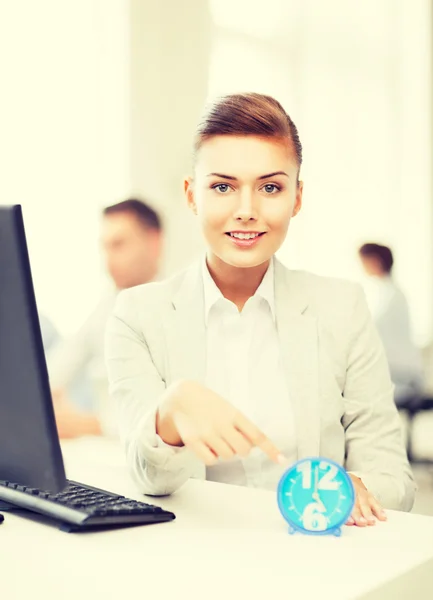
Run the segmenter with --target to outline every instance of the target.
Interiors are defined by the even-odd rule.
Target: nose
[[[237,206],[235,211],[234,218],[238,221],[246,222],[257,219],[257,213],[254,199],[254,195],[252,191],[248,189],[241,190],[239,197],[239,202]]]

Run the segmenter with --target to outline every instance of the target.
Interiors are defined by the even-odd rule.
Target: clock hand
[[[312,495],[313,499],[320,505],[321,509],[321,510],[326,511],[326,508],[323,503],[319,495],[318,490],[318,467],[316,467],[315,472],[315,480],[314,491]]]
[[[320,501],[320,498],[318,492],[318,469],[316,466],[315,471],[315,475],[314,490],[312,496],[314,500],[319,501]]]
[[[319,505],[321,510],[324,512],[326,512],[326,508],[321,499],[320,496],[317,496],[316,501],[317,501]]]

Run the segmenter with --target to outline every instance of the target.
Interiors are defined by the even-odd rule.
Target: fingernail
[[[284,466],[284,465],[288,464],[288,459],[282,454],[278,454],[277,457],[277,461],[280,465]]]

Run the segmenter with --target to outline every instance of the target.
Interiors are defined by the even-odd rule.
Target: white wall
[[[166,247],[164,271],[168,274],[186,266],[204,247],[200,234],[193,217],[187,208],[182,186],[184,177],[190,174],[193,134],[207,95],[210,46],[211,42],[211,21],[207,3],[202,0],[189,0],[185,3],[174,0],[167,2],[131,0],[131,76],[130,83],[131,105],[131,174],[133,190],[150,201],[162,212],[166,226]]]
[[[1,4],[0,13],[1,98],[0,123],[0,153],[1,157],[0,200],[2,204],[21,203],[23,208],[37,297],[40,309],[49,314],[64,333],[73,332],[99,296],[102,282],[97,240],[99,211],[102,206],[123,197],[129,188],[127,105],[127,5],[121,0],[75,0],[71,2],[18,0]]]

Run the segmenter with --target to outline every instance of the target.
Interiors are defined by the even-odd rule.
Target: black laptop
[[[110,492],[67,480],[57,432],[34,292],[21,206],[0,206],[0,506],[2,510],[18,510],[43,515],[57,523],[66,531],[92,530],[160,522],[175,519],[174,514],[156,506],[126,498]]]

